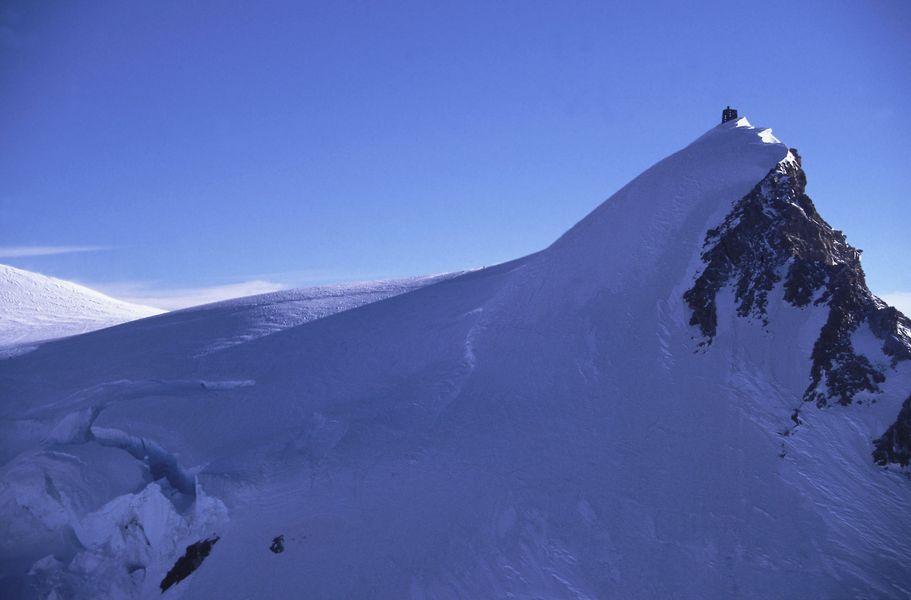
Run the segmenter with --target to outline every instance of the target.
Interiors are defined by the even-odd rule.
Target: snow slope
[[[275,328],[269,317],[230,303],[163,316],[44,345],[34,352],[1,362],[0,589],[5,597],[330,598],[901,598],[911,594],[911,485],[901,468],[873,464],[873,442],[894,420],[911,388],[910,362],[891,360],[873,329],[858,327],[852,346],[885,374],[876,392],[859,392],[850,406],[804,403],[815,345],[831,311],[824,302],[798,306],[786,300],[785,284],[771,282],[763,315],[742,314],[735,286],[721,287],[713,299],[718,325],[708,344],[683,296],[703,272],[707,233],[791,155],[771,133],[741,120],[719,126],[633,180],[544,251],[512,262],[441,280],[355,308]],[[198,564],[193,574],[160,592],[172,566]]]
[[[196,350],[200,353],[208,353],[242,343],[317,319],[323,318],[336,313],[352,309],[458,276],[464,272],[455,272],[433,275],[395,279],[350,283],[285,290],[223,301],[183,310],[195,320],[205,324],[205,329],[197,336],[191,336],[192,342],[206,342]],[[217,337],[209,338],[208,333],[215,333]]]
[[[185,341],[195,347],[189,354],[209,352],[263,336],[316,319],[413,290],[423,286],[457,276],[458,273],[291,289],[234,299],[193,307],[179,311],[183,316],[174,318],[164,323],[156,321],[153,327],[185,326],[188,320],[205,322],[205,333],[187,336]],[[84,333],[163,313],[158,309],[119,301],[80,285],[0,264],[0,356],[17,354],[34,349],[36,342]]]
[[[21,346],[44,340],[83,333],[162,313],[159,309],[123,302],[77,284],[0,264],[0,354],[12,346]]]

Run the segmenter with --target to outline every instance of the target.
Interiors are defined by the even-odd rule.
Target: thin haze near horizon
[[[862,250],[870,288],[911,313],[909,154],[910,124],[903,114],[910,103],[911,4],[904,2],[629,3],[449,2],[273,2],[38,3],[13,0],[0,9],[0,262],[86,284],[122,298],[171,308],[212,298],[304,285],[444,272],[500,262],[542,249],[635,175],[715,125],[727,103],[802,153],[810,192],[822,215]]]

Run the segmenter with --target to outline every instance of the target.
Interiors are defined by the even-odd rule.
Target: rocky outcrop
[[[785,301],[795,306],[827,306],[830,311],[812,351],[809,383],[803,399],[822,407],[835,403],[848,406],[859,392],[879,392],[886,375],[852,347],[851,336],[865,322],[882,342],[882,351],[895,363],[911,358],[911,322],[897,310],[887,306],[868,290],[860,261],[860,251],[850,246],[842,232],[834,229],[818,214],[812,201],[805,193],[806,179],[797,150],[791,149],[788,155],[743,198],[736,203],[721,225],[707,233],[702,256],[704,264],[693,285],[683,296],[692,311],[690,325],[698,326],[705,338],[702,344],[710,344],[717,332],[717,295],[722,288],[731,286],[734,291],[738,316],[757,318],[767,325],[768,294],[782,281]]]
[[[179,558],[160,584],[160,588],[163,593],[173,585],[180,582],[194,572],[203,562],[209,555],[213,547],[219,540],[219,536],[214,536],[208,539],[204,539],[194,543],[186,547],[185,554]]]
[[[705,264],[693,287],[683,295],[693,312],[690,323],[698,326],[710,342],[717,329],[716,297],[721,288],[730,285],[734,286],[739,316],[755,316],[765,323],[768,295],[777,283],[784,278],[785,300],[797,306],[825,303],[832,299],[824,293],[818,298],[817,292],[832,283],[858,283],[872,301],[864,283],[859,261],[859,251],[850,246],[841,232],[833,229],[819,216],[811,200],[805,193],[806,179],[796,150],[792,149],[786,158],[781,162],[743,198],[736,203],[721,225],[707,232],[702,257]]]

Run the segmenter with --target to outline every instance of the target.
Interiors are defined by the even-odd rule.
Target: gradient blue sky
[[[543,248],[633,176],[712,127],[727,102],[802,152],[811,195],[823,216],[861,248],[870,285],[879,294],[911,293],[911,155],[911,67],[911,2],[550,2],[39,2],[6,0],[0,9],[0,262],[85,283],[117,295],[177,306],[197,294],[228,295],[283,286],[438,272],[496,263]]]

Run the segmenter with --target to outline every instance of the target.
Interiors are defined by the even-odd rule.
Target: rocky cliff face
[[[878,392],[887,375],[853,348],[851,338],[860,325],[866,323],[882,344],[882,351],[896,363],[911,358],[911,322],[894,308],[887,306],[868,290],[860,261],[860,251],[850,245],[841,231],[833,229],[818,213],[805,191],[806,179],[797,150],[793,149],[749,194],[736,203],[721,225],[707,233],[702,256],[704,264],[692,288],[683,295],[692,311],[691,324],[699,327],[706,339],[701,343],[709,345],[717,332],[717,294],[723,287],[732,286],[735,292],[737,311],[740,316],[758,318],[766,325],[768,295],[779,282],[783,282],[784,300],[796,307],[827,306],[830,311],[814,345],[809,380],[803,399],[822,408],[834,403],[849,406],[858,392]],[[894,440],[892,447],[911,448],[911,427],[900,427],[896,423],[882,439]],[[887,450],[877,450],[877,460],[890,460]]]

